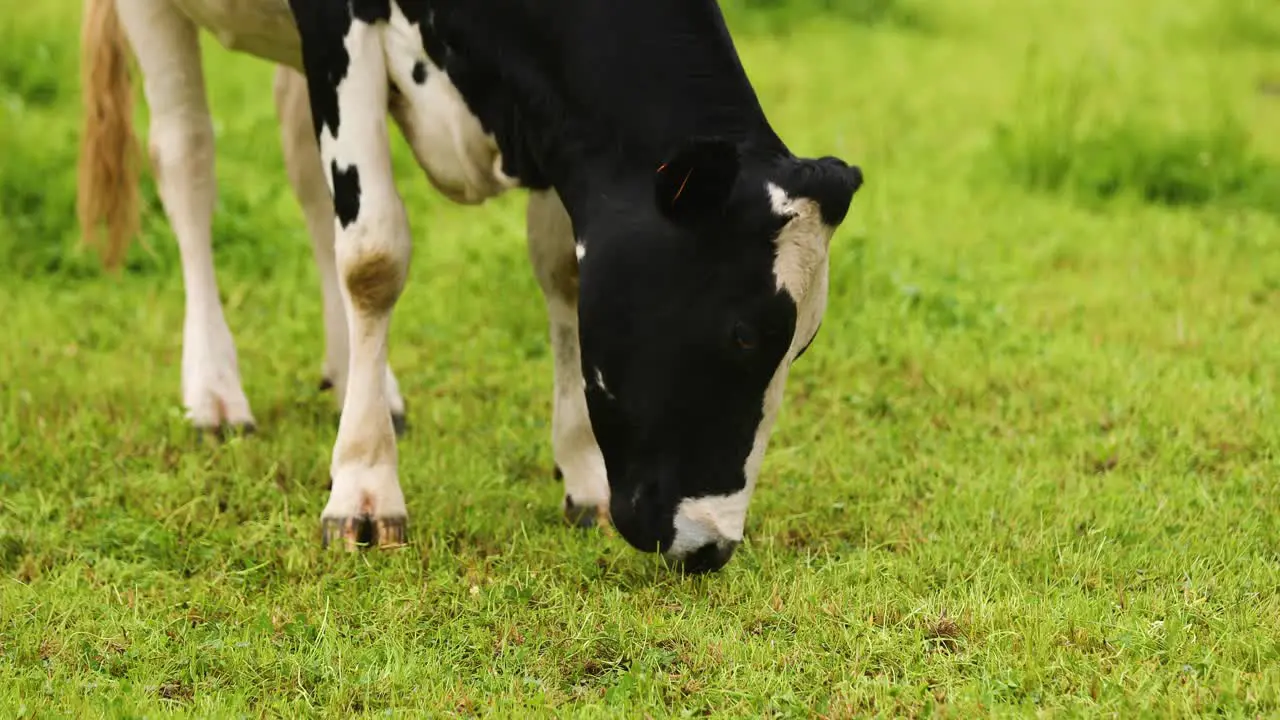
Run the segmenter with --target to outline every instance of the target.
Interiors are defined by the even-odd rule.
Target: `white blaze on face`
[[[683,500],[677,508],[675,519],[675,539],[667,555],[681,557],[708,543],[724,544],[741,541],[748,507],[773,426],[782,403],[788,371],[795,357],[813,338],[825,312],[828,290],[828,249],[834,229],[823,223],[818,202],[807,198],[793,198],[773,183],[767,183],[767,189],[774,214],[791,218],[775,239],[776,252],[773,271],[779,291],[786,292],[796,304],[796,325],[791,344],[775,372],[764,394],[762,418],[744,467],[745,488],[732,494]]]

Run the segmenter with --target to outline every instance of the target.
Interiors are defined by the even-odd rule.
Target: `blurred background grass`
[[[777,48],[818,27],[816,43],[828,52],[805,52],[818,69],[800,63],[785,83],[766,82],[765,93],[776,87],[770,112],[787,124],[787,87],[831,88],[830,83],[853,85],[832,97],[860,102],[818,110],[847,120],[838,137],[890,164],[914,125],[927,122],[924,135],[936,137],[943,125],[960,143],[937,152],[912,156],[914,166],[931,161],[971,166],[984,184],[995,174],[1013,186],[1087,202],[1126,199],[1172,205],[1242,204],[1275,214],[1279,188],[1275,141],[1257,132],[1273,119],[1280,80],[1273,70],[1256,62],[1280,44],[1280,23],[1274,3],[1252,0],[1191,3],[1175,9],[1147,2],[1122,12],[1089,1],[1070,8],[1012,10],[990,0],[727,0],[722,4],[736,32],[761,38],[755,44]],[[0,155],[0,259],[20,274],[94,275],[98,271],[74,245],[74,168],[76,148],[76,36],[65,22],[74,4],[61,0],[38,5],[0,20],[0,124]],[[211,64],[230,68],[227,79],[213,82],[213,108],[219,120],[220,166],[230,178],[245,164],[266,182],[234,182],[222,188],[215,228],[220,260],[247,272],[261,266],[263,229],[252,211],[280,201],[279,156],[272,117],[256,108],[270,70],[254,60],[227,55],[207,39]],[[163,238],[131,256],[130,272],[173,272],[176,259],[152,181],[144,180],[149,238]],[[965,41],[979,44],[960,65],[941,67],[936,59]],[[1254,77],[1238,76],[1236,60],[1250,57]],[[1087,34],[1053,32],[1058,22],[1087,28]],[[884,78],[912,77],[911,86],[882,86]],[[231,112],[243,101],[254,108],[249,117]],[[878,166],[894,176],[901,174],[893,164]],[[140,126],[145,132],[145,106],[139,105]]]

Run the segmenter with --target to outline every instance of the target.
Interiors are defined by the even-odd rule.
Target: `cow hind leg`
[[[277,66],[274,86],[274,98],[281,126],[284,159],[291,186],[303,212],[311,240],[322,292],[325,344],[325,356],[322,371],[321,389],[334,388],[339,404],[345,399],[348,378],[349,332],[346,314],[339,286],[335,253],[335,224],[334,209],[312,121],[305,76],[287,66]],[[407,429],[406,406],[389,363],[386,368],[386,389],[394,427],[398,436]]]
[[[180,249],[185,291],[185,312],[182,361],[182,395],[188,418],[198,429],[252,429],[255,422],[241,384],[234,340],[226,322],[216,280],[212,249],[212,217],[216,193],[213,128],[205,91],[197,27],[168,0],[119,0],[118,11],[144,77],[145,92],[150,111],[149,148],[160,197]]]
[[[578,295],[577,257],[571,221],[555,191],[531,193],[527,214],[528,248],[532,265],[546,302],[554,360],[554,380],[552,442],[557,469],[565,484],[564,511],[570,522],[581,527],[590,527],[608,509],[609,489],[604,461],[591,426],[586,403],[580,356],[577,307]]]
[[[319,147],[336,214],[335,259],[339,290],[348,323],[347,385],[331,465],[331,494],[321,516],[322,542],[353,549],[362,544],[396,547],[405,541],[407,512],[398,477],[397,445],[388,400],[386,367],[391,314],[403,289],[410,262],[411,242],[404,205],[394,185],[386,116],[388,85],[380,27],[358,18],[337,16],[349,24],[344,31],[320,13],[322,6],[293,3],[302,36],[311,109],[318,118]]]

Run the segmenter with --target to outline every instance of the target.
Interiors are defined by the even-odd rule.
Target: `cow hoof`
[[[557,463],[554,468],[554,479],[558,481],[563,480],[563,471]]]
[[[599,508],[594,505],[586,504],[575,504],[572,498],[566,494],[564,501],[564,515],[569,524],[580,529],[591,529],[597,525],[599,516]]]
[[[333,469],[330,474],[331,486],[329,499],[320,515],[322,544],[326,549],[337,544],[349,551],[362,547],[390,548],[406,544],[406,519],[408,515],[394,465],[347,463]]]
[[[331,390],[334,386],[333,382],[328,376],[323,376],[319,382],[318,386],[318,390],[322,392]]]
[[[233,437],[254,435],[257,431],[256,424],[251,422],[237,424],[227,423],[220,425],[217,431],[219,438],[224,441],[231,439]]]
[[[223,423],[210,427],[195,427],[197,437],[212,436],[222,443],[236,437],[245,437],[255,434],[257,430],[255,423],[251,422],[239,423]]]
[[[331,517],[322,519],[322,545],[326,550],[332,546],[340,547],[350,552],[363,548],[375,547],[386,549],[401,547],[407,545],[407,519],[403,517],[376,518],[364,516],[352,518],[335,518]]]

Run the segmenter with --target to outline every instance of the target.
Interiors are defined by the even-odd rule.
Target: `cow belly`
[[[176,5],[198,25],[215,36],[223,47],[301,70],[301,46],[298,31],[289,7],[287,0],[173,0]]]

